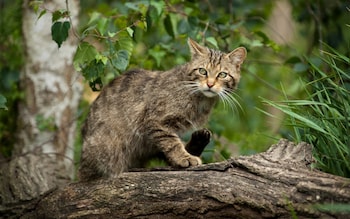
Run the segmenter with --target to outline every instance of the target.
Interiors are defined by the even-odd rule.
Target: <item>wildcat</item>
[[[191,61],[182,65],[166,71],[131,70],[116,78],[107,85],[103,89],[92,105],[82,130],[83,142],[81,165],[79,171],[79,180],[89,180],[102,177],[107,178],[115,177],[131,168],[140,167],[153,156],[161,151],[171,166],[183,167],[196,166],[202,163],[199,157],[205,145],[209,142],[210,132],[204,129],[194,132],[190,141],[185,145],[178,136],[185,132],[196,129],[206,123],[211,110],[219,98],[229,102],[230,94],[235,90],[240,79],[240,67],[246,57],[246,49],[242,47],[237,48],[230,53],[226,53],[208,48],[200,45],[189,38],[188,43],[191,53]]]

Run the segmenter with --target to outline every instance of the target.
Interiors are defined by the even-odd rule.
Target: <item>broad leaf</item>
[[[90,44],[86,42],[84,42],[80,44],[75,54],[73,63],[74,67],[77,71],[81,71],[81,68],[95,59],[95,58],[98,54],[98,53],[95,48]]]
[[[56,22],[52,25],[51,30],[52,39],[57,43],[59,48],[65,40],[66,40],[68,36],[68,32],[70,28],[70,23],[67,21],[63,22]]]
[[[56,22],[57,21],[62,18],[63,13],[59,10],[55,11],[52,13],[52,23]]]
[[[126,30],[131,38],[133,37],[134,31],[132,28],[128,27],[127,26]]]
[[[92,61],[82,70],[82,73],[85,79],[91,81],[91,80],[95,80],[97,78],[101,75],[102,75],[105,65],[101,62],[97,61]]]
[[[212,45],[217,49],[218,49],[218,44],[215,38],[213,37],[207,37],[205,40]]]
[[[117,69],[121,71],[124,71],[127,67],[129,63],[129,56],[127,51],[125,50],[119,50],[115,55],[111,61],[113,66]]]
[[[123,31],[118,34],[118,39],[116,43],[116,49],[119,50],[125,50],[127,51],[129,56],[131,55],[134,45],[132,39],[127,31]]]
[[[176,31],[176,20],[175,15],[171,14],[168,14],[164,20],[164,26],[167,32],[171,37],[175,38],[177,34]]]

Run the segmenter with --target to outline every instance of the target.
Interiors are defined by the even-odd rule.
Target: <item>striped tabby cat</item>
[[[166,71],[131,70],[116,78],[105,87],[91,106],[89,114],[82,130],[83,142],[81,165],[79,171],[80,180],[89,180],[102,177],[107,178],[115,177],[131,168],[140,167],[152,157],[160,153],[164,155],[170,165],[180,167],[196,166],[201,164],[200,154],[209,141],[210,131],[203,129],[194,132],[190,141],[185,145],[178,136],[187,131],[196,129],[206,123],[211,110],[218,99],[222,99],[226,102],[232,102],[230,94],[235,90],[240,79],[240,67],[246,57],[246,48],[240,47],[229,53],[225,53],[204,47],[189,39],[188,42],[192,57],[190,62]]]

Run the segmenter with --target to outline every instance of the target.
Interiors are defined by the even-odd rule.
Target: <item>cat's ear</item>
[[[188,44],[192,55],[192,59],[193,58],[197,56],[203,56],[207,55],[209,51],[208,52],[208,48],[205,47],[200,45],[196,42],[189,38],[188,39]]]
[[[247,53],[246,49],[243,47],[239,47],[237,48],[231,52],[227,54],[226,53],[226,57],[230,59],[231,62],[239,68],[241,64],[242,64],[246,57]]]

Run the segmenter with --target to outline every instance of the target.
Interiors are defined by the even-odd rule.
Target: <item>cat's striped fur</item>
[[[198,153],[194,155],[185,150],[186,146],[178,136],[186,131],[198,129],[206,123],[211,110],[218,99],[222,99],[231,104],[232,100],[230,95],[235,89],[240,79],[240,67],[246,56],[246,48],[240,47],[229,53],[225,53],[204,47],[189,39],[188,43],[192,54],[191,61],[167,71],[131,70],[116,78],[104,88],[92,105],[82,131],[83,139],[82,157],[79,173],[81,180],[88,180],[101,177],[114,177],[130,168],[142,166],[150,158],[160,152],[164,154],[169,163],[174,166],[184,167],[200,165],[201,161]],[[196,144],[201,136],[208,137],[208,131],[202,130],[194,134],[194,139],[188,146],[195,150]]]

